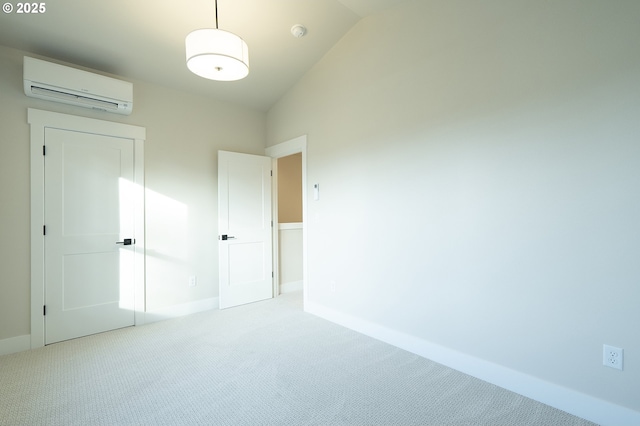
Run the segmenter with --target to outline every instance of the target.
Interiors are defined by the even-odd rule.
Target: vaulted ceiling
[[[186,35],[194,29],[215,27],[215,11],[214,0],[187,0],[183,1],[157,0],[116,0],[94,1],[56,0],[44,3],[45,13],[18,14],[15,2],[13,12],[0,15],[0,44],[58,60],[132,79],[139,79],[170,87],[261,110],[267,110],[348,31],[361,19],[394,6],[404,0],[218,0],[219,28],[235,33],[248,42],[250,58],[250,75],[243,80],[232,82],[216,82],[193,75],[186,67],[184,40]],[[308,29],[307,35],[301,38],[294,38],[289,31],[294,24],[302,24]]]

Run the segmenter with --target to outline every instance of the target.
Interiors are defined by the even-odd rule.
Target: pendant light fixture
[[[248,75],[249,71],[248,46],[244,40],[235,34],[218,29],[218,17],[217,0],[215,0],[216,29],[207,28],[195,30],[188,34],[185,40],[186,50],[186,61],[188,69],[197,75],[211,80],[228,81],[240,80]]]

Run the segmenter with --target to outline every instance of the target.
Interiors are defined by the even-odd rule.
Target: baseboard
[[[205,299],[193,302],[186,303],[178,305],[174,305],[159,309],[145,312],[145,323],[150,323],[179,317],[209,310],[218,309],[219,305],[219,300],[217,296],[213,298]]]
[[[303,290],[303,282],[304,281],[300,280],[299,281],[295,281],[286,283],[281,283],[280,286],[280,294],[301,291]]]
[[[626,425],[640,425],[640,412],[635,411],[528,375],[424,340],[356,317],[345,314],[315,303],[306,302],[305,311],[363,334],[429,359],[469,375],[553,407],[601,425],[621,426]]]
[[[144,319],[136,322],[139,324],[150,323],[183,316],[209,310],[217,309],[219,305],[218,298],[216,297],[168,307],[143,313]],[[0,356],[19,352],[31,349],[31,335],[24,335],[0,340]]]
[[[14,337],[0,340],[0,355],[5,355],[19,352],[31,349],[31,335],[22,335]]]

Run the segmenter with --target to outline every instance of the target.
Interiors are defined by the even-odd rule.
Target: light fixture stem
[[[218,15],[217,0],[215,0],[215,9],[216,25],[216,29],[218,29]]]

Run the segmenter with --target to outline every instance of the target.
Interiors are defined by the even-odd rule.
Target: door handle
[[[135,244],[135,239],[125,239],[122,241],[116,242],[116,244],[130,245]]]
[[[236,239],[236,237],[234,236],[229,236],[225,234],[221,235],[221,240],[225,241],[229,239]]]

